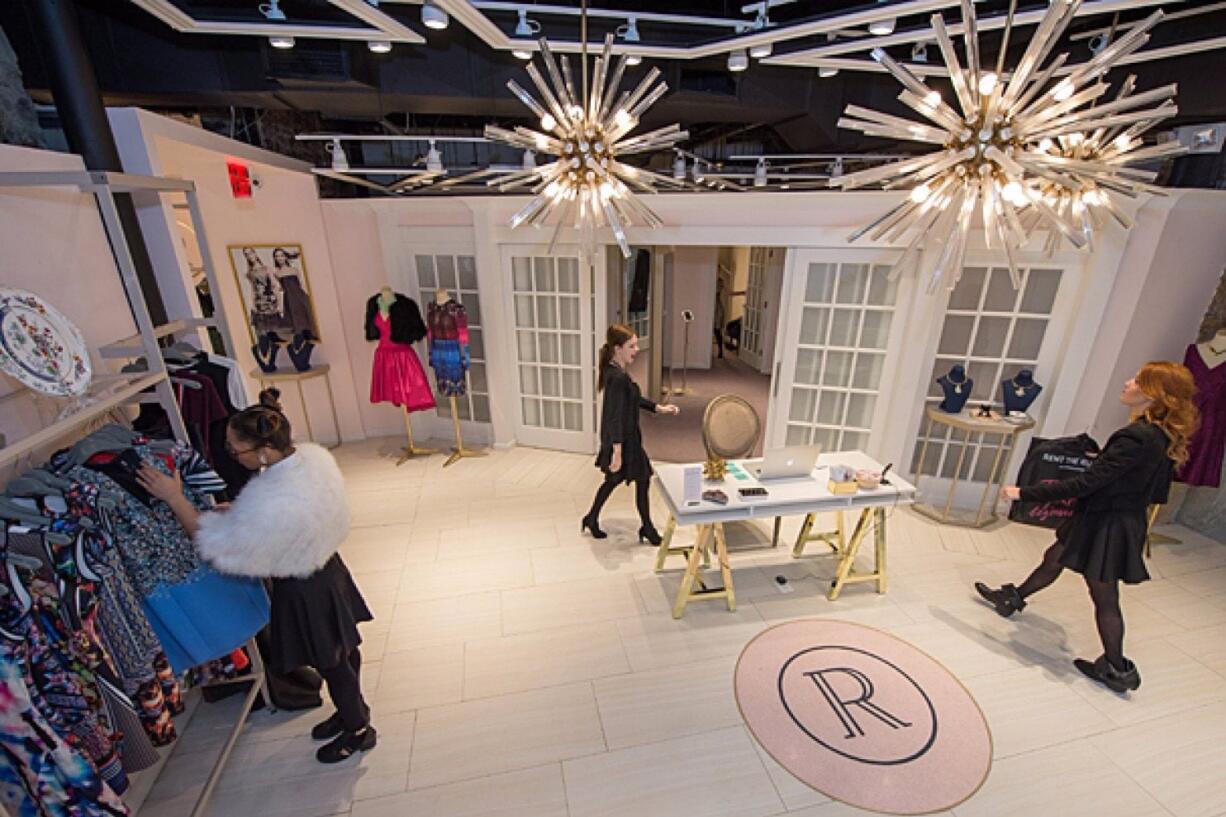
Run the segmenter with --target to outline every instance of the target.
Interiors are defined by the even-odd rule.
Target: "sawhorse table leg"
[[[677,619],[681,618],[688,603],[692,600],[706,600],[724,598],[730,611],[735,610],[735,599],[732,575],[730,567],[722,522],[699,526],[695,543],[689,550],[687,565],[672,611],[673,618]],[[719,588],[705,588],[695,591],[694,587],[697,582],[701,587],[701,580],[699,576],[700,564],[713,538],[716,554],[719,563],[724,586]]]
[[[657,550],[657,555],[654,571],[661,572],[664,568],[666,558],[671,554],[683,554],[688,557],[691,550],[699,547],[701,543],[697,537],[693,546],[672,547],[672,540],[677,528],[676,518],[670,515]],[[709,556],[703,547],[702,562],[704,567],[709,566]]]
[[[815,534],[811,533],[816,523],[816,513],[811,513],[806,515],[792,552],[793,558],[801,558],[808,543],[816,541],[825,542],[835,554],[841,553],[846,547],[844,520],[843,511],[836,511],[836,528],[832,531],[823,531]]]
[[[886,547],[885,508],[868,508],[862,511],[850,540],[845,548],[828,596],[829,600],[836,600],[844,586],[849,583],[872,581],[877,582],[877,591],[880,595],[886,592]],[[868,573],[857,573],[853,571],[854,563],[861,544],[867,533],[870,526],[874,528],[875,563],[874,570]]]

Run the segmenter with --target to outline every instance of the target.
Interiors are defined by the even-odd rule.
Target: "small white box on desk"
[[[695,506],[700,504],[703,487],[703,473],[702,466],[688,466],[684,468],[683,499],[684,504],[688,506]]]

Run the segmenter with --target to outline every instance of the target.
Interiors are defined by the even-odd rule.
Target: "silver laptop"
[[[808,478],[816,466],[822,445],[811,445],[769,449],[765,453],[761,466],[753,470],[760,481],[796,478]]]

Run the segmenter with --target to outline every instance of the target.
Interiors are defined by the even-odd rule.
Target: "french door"
[[[767,265],[769,257],[769,249],[764,247],[751,247],[745,308],[742,320],[742,329],[738,357],[755,369],[761,369],[765,340],[763,335],[765,320]]]
[[[513,325],[518,403],[516,414],[516,441],[525,445],[584,453],[595,451],[595,371],[594,314],[603,314],[603,304],[596,304],[595,268],[586,268],[574,254],[548,254],[544,248],[511,246],[503,248],[503,262],[509,313],[514,317]]]
[[[772,396],[771,446],[821,444],[826,452],[859,450],[881,457],[882,435],[889,413],[902,345],[904,305],[909,303],[911,283],[906,276],[892,281],[889,274],[897,252],[793,249],[784,286],[778,362]]]

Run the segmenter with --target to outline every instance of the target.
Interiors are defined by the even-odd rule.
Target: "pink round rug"
[[[920,814],[950,809],[972,796],[984,781],[991,765],[992,741],[987,722],[972,696],[946,668],[913,645],[873,628],[831,620],[806,620],[781,624],[759,634],[743,649],[735,672],[735,692],[740,710],[753,735],[772,757],[796,777],[830,797],[857,807],[891,814]]]

